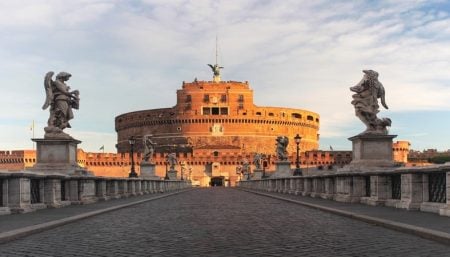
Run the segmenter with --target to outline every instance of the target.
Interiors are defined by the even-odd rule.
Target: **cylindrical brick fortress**
[[[250,88],[248,82],[221,81],[217,82],[207,81],[195,81],[191,83],[183,82],[182,89],[177,90],[177,103],[174,107],[139,111],[127,113],[117,116],[115,120],[115,127],[118,134],[117,149],[119,153],[129,152],[129,147],[128,139],[132,136],[136,138],[141,138],[146,135],[152,135],[152,140],[157,143],[156,152],[193,152],[201,149],[219,152],[223,150],[237,152],[244,156],[258,152],[273,155],[275,151],[275,138],[280,135],[287,136],[290,140],[287,152],[294,153],[297,148],[293,139],[297,133],[302,137],[300,147],[302,152],[318,149],[319,133],[319,114],[307,110],[273,107],[261,107],[253,104],[253,92]],[[143,152],[142,140],[137,140],[135,147],[136,152]]]

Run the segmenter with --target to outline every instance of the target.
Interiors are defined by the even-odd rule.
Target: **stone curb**
[[[362,221],[367,223],[376,225],[401,232],[410,234],[445,244],[450,246],[450,234],[448,233],[407,224],[369,216],[352,212],[337,209],[314,204],[309,203],[298,200],[294,200],[273,195],[250,190],[244,189],[238,189],[240,190],[285,201],[324,211],[346,217]]]
[[[0,244],[19,239],[27,236],[45,231],[74,222],[91,217],[105,213],[139,204],[159,199],[178,194],[184,192],[192,190],[191,188],[189,189],[182,190],[172,193],[166,194],[148,199],[141,200],[133,202],[110,207],[85,213],[80,214],[73,216],[39,224],[17,229],[11,230],[6,232],[0,233]]]

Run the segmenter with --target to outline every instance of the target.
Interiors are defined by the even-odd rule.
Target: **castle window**
[[[212,107],[211,110],[211,114],[214,115],[219,115],[220,111],[221,110],[217,107]]]
[[[191,95],[186,95],[186,102],[191,102],[192,100]]]
[[[274,116],[274,113],[271,113],[271,112],[267,115],[270,116]]]
[[[218,151],[214,151],[213,154],[214,157],[218,157],[219,156],[219,152]]]
[[[244,107],[243,103],[239,103],[238,105],[238,109],[243,109]]]
[[[316,118],[316,122],[319,122],[319,120],[320,119]]]
[[[292,118],[301,119],[302,118],[301,114],[297,113],[292,113]]]
[[[209,94],[205,94],[203,98],[204,103],[205,102],[209,102],[210,99]]]
[[[307,116],[307,120],[311,121],[315,121],[314,120],[313,116],[309,115]]]
[[[261,112],[256,112],[257,117],[258,116],[261,116]]]
[[[211,108],[207,107],[203,107],[203,115],[210,115],[211,113]]]
[[[220,101],[222,102],[226,102],[227,100],[227,95],[226,94],[222,94],[221,97]]]
[[[238,94],[238,102],[244,102],[244,95],[240,94],[239,96]]]
[[[220,110],[220,114],[223,115],[228,115],[228,108],[226,107],[221,107]]]

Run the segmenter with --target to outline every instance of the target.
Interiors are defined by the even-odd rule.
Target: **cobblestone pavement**
[[[314,197],[280,193],[270,192],[265,191],[247,190],[257,193],[261,193],[294,200],[310,204],[318,205],[323,207],[327,207],[339,210],[351,212],[351,213],[365,215],[376,218],[385,219],[391,221],[398,222],[424,228],[447,233],[450,233],[450,217],[444,216],[439,216],[438,214],[426,212],[401,209],[392,207],[378,206],[373,206],[356,203],[336,202],[338,201],[323,199],[318,197]]]
[[[8,243],[0,245],[0,256],[450,256],[450,247],[413,236],[386,229],[279,200],[227,188],[211,188],[194,190],[101,215]]]
[[[20,214],[16,214],[0,216],[0,233],[43,223],[57,220],[74,216],[80,214],[84,214],[88,212],[100,210],[124,204],[127,204],[144,200],[151,199],[170,194],[175,192],[165,193],[149,194],[137,196],[133,196],[129,198],[112,199],[107,201],[100,201],[92,204],[72,205],[57,209],[51,208],[44,209],[33,212]]]

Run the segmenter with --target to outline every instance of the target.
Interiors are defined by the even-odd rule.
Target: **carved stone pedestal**
[[[169,170],[167,173],[167,174],[169,178],[169,180],[177,180],[177,171],[175,170]]]
[[[92,175],[92,173],[78,165],[77,158],[77,146],[81,141],[74,139],[32,139],[37,145],[36,156],[37,154],[36,164],[28,170],[43,172],[47,174],[83,175]]]
[[[259,169],[255,169],[253,172],[253,174],[251,179],[254,180],[258,180],[262,179],[263,170]]]
[[[355,171],[367,171],[374,168],[379,169],[396,167],[393,157],[392,142],[396,135],[358,135],[348,139],[352,142],[353,155],[352,162],[348,165],[338,171],[344,172]]]
[[[155,167],[156,165],[152,163],[142,161],[140,165],[140,177],[148,179],[160,179],[160,177],[155,174]]]
[[[292,173],[293,173],[290,167],[290,162],[288,161],[277,161],[276,163],[275,161],[276,169],[274,173],[271,177],[276,178],[289,177],[293,175]]]

